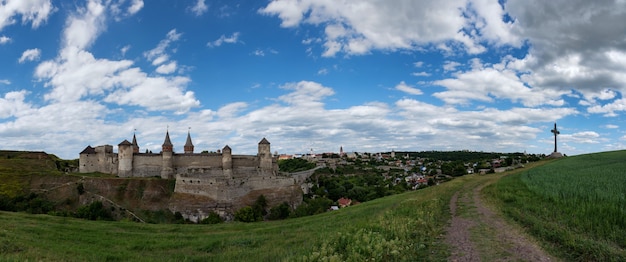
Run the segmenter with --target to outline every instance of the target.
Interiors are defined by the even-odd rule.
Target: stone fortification
[[[234,210],[250,204],[261,194],[266,197],[270,206],[286,202],[294,207],[300,204],[302,200],[302,193],[299,182],[288,174],[278,173],[277,157],[272,156],[269,142],[264,138],[258,143],[258,155],[233,155],[231,148],[227,145],[217,153],[194,153],[194,148],[189,132],[183,154],[174,153],[172,144],[169,137],[169,131],[166,135],[160,154],[140,153],[135,135],[132,143],[126,140],[122,141],[118,146],[118,152],[114,154],[112,145],[98,146],[94,148],[88,146],[80,153],[79,168],[80,173],[95,172],[114,174],[120,177],[160,177],[164,179],[175,179],[174,195],[170,204],[170,210],[174,212],[178,211],[191,220],[200,220],[211,211],[216,211],[227,218]]]

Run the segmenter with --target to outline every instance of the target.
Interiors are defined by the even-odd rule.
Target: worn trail
[[[558,261],[553,257],[547,254],[516,226],[510,224],[506,221],[490,207],[483,202],[480,195],[482,188],[498,179],[495,175],[490,175],[471,180],[462,188],[454,194],[450,201],[451,221],[447,229],[446,243],[451,246],[451,254],[448,261]]]

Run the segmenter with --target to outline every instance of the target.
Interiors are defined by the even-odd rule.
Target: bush
[[[91,220],[113,220],[112,216],[110,211],[103,206],[102,202],[96,201],[88,205],[82,206],[78,208],[76,212],[75,217],[80,218]]]
[[[284,202],[278,206],[271,208],[270,211],[268,219],[271,220],[276,220],[285,219],[289,217],[291,211],[289,205],[285,202]]]
[[[253,209],[249,206],[242,208],[235,212],[234,216],[234,220],[236,221],[247,222],[253,222],[257,221],[257,218]]]
[[[79,183],[77,187],[78,194],[81,195],[85,193],[83,192],[85,192],[83,183]]]
[[[218,224],[223,222],[222,218],[216,213],[212,211],[211,211],[208,216],[208,217],[200,221],[200,224]]]

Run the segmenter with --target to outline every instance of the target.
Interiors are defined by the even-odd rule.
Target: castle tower
[[[171,142],[169,135],[169,131],[167,131],[166,134],[165,140],[162,146],[162,162],[161,177],[164,179],[170,179],[174,177],[173,162],[173,145]]]
[[[184,146],[184,153],[187,154],[192,154],[194,150],[194,146],[191,139],[189,130],[186,142]]]
[[[118,146],[118,177],[131,177],[133,173],[133,144],[127,140],[123,140]]]
[[[139,153],[139,148],[136,138],[135,134],[133,134],[132,144],[133,148],[133,153]]]
[[[232,153],[231,149],[227,144],[222,150],[222,168],[225,176],[229,177],[232,176]]]
[[[262,169],[272,170],[272,157],[270,147],[270,142],[264,138],[259,142],[258,147],[259,167]]]

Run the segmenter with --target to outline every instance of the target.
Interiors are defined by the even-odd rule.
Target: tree
[[[253,222],[257,221],[256,218],[254,210],[249,206],[247,206],[242,208],[235,212],[234,217],[235,221],[248,222]]]
[[[291,211],[289,205],[285,202],[284,202],[278,206],[271,208],[270,210],[268,219],[273,220],[285,219],[289,217]]]
[[[207,215],[209,216],[200,221],[201,224],[215,224],[222,223],[223,221],[221,217],[216,213],[212,211]]]
[[[257,218],[257,221],[261,221],[266,214],[267,216],[267,210],[266,212],[267,205],[267,201],[264,195],[260,195],[255,202],[252,207],[253,210],[256,218]]]

